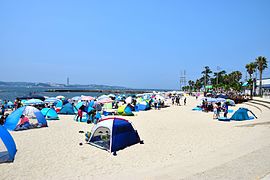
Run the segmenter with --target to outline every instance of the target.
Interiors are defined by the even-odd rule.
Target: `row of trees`
[[[188,91],[199,91],[203,86],[205,90],[209,84],[212,85],[212,88],[217,90],[228,91],[232,90],[237,91],[241,91],[242,89],[242,83],[241,81],[242,77],[242,73],[239,71],[234,71],[230,73],[228,73],[224,70],[217,72],[212,73],[214,72],[208,67],[210,66],[205,66],[203,71],[201,72],[203,76],[195,81],[189,80],[188,82],[188,86],[183,87],[183,90]],[[254,85],[254,81],[257,79],[254,80],[254,72],[259,71],[260,75],[260,95],[262,95],[262,74],[264,70],[268,67],[266,58],[262,56],[260,56],[255,59],[255,61],[250,63],[246,65],[246,69],[249,75],[248,85],[250,89],[252,95],[252,90]],[[213,76],[210,75],[213,74]]]
[[[260,96],[262,96],[262,74],[265,69],[268,68],[268,65],[266,57],[260,56],[256,58],[255,61],[248,64],[245,67],[249,75],[248,84],[251,92],[251,96],[253,96],[253,90],[256,85],[256,77],[255,79],[254,74],[258,69],[260,76],[259,93]]]

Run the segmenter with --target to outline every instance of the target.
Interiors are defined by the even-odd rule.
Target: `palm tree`
[[[188,81],[190,92],[194,89],[194,86],[195,82],[191,80]]]
[[[205,88],[208,82],[210,77],[209,74],[213,73],[212,72],[209,67],[210,66],[206,66],[204,67],[205,69],[206,70],[202,71],[202,74],[204,74],[204,88]]]
[[[250,88],[251,95],[250,93],[250,96],[252,100],[253,92],[253,83],[252,76],[255,71],[257,67],[256,63],[252,62],[250,63],[245,66],[248,73],[250,77],[248,81]]]
[[[259,69],[260,77],[260,82],[259,91],[259,95],[262,96],[262,74],[265,69],[268,68],[267,59],[266,57],[260,56],[256,58],[256,62],[255,62],[257,66],[258,71]]]

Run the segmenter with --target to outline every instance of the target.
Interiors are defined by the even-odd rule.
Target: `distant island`
[[[23,82],[6,82],[0,81],[0,87],[23,87],[46,88],[78,88],[95,89],[131,89],[129,88],[128,88],[120,86],[100,85],[95,84],[83,85],[78,84],[68,85],[56,83],[45,83]]]

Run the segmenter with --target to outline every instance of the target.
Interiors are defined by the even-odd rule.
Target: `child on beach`
[[[79,108],[78,113],[76,120],[77,122],[79,117],[80,119],[80,123],[82,120],[83,113],[82,108]]]
[[[213,110],[213,119],[217,119],[218,117],[218,106],[215,104],[214,103]]]

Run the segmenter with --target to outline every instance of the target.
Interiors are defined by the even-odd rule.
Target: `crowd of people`
[[[220,113],[223,112],[224,112],[224,117],[227,118],[228,110],[228,106],[229,106],[228,102],[223,102],[225,103],[218,102],[214,103],[212,102],[208,102],[206,98],[205,100],[202,101],[202,103],[201,107],[203,112],[213,112],[213,119],[218,119],[220,117]]]

